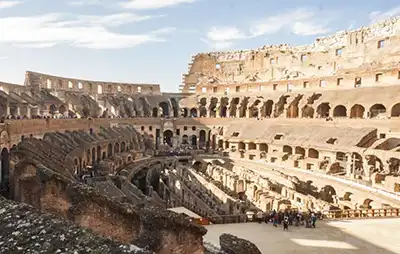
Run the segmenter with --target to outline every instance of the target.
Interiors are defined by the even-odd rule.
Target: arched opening
[[[227,115],[227,110],[228,110],[227,106],[221,106],[220,112],[220,116],[222,117],[226,117]]]
[[[200,113],[200,117],[207,117],[207,110],[205,106],[201,106],[199,109]]]
[[[196,135],[192,135],[191,140],[191,144],[194,149],[197,149],[197,136]]]
[[[259,150],[263,152],[268,152],[268,145],[265,143],[260,143],[259,146]]]
[[[112,150],[112,144],[110,143],[109,145],[108,143],[107,152],[108,157],[111,157],[113,155]]]
[[[336,195],[336,192],[334,188],[330,185],[327,185],[321,189],[320,194],[320,198],[325,201],[329,203],[334,203],[333,197]]]
[[[202,148],[206,146],[206,131],[204,130],[200,130],[199,135],[199,147]]]
[[[245,150],[245,143],[243,142],[239,142],[238,145],[238,150]]]
[[[224,145],[225,149],[229,149],[229,142],[227,141],[225,141],[225,147]]]
[[[181,108],[181,117],[189,117],[189,112],[188,108]]]
[[[4,147],[1,151],[1,166],[0,170],[1,172],[0,187],[0,191],[3,192],[3,195],[6,194],[8,195],[9,187],[9,180],[10,162],[10,158],[8,149]]]
[[[295,148],[295,154],[299,155],[303,155],[301,156],[305,157],[305,149],[301,147],[297,146]]]
[[[367,198],[367,200],[366,198],[361,206],[361,208],[366,209],[370,209],[372,208],[371,203],[374,201],[371,199]]]
[[[333,113],[333,117],[347,117],[347,110],[345,106],[341,105],[337,105],[334,109]]]
[[[102,155],[101,151],[101,147],[99,146],[97,146],[97,161],[100,161],[101,159],[101,153]]]
[[[118,154],[120,152],[120,148],[119,143],[116,143],[114,146],[114,154]]]
[[[121,152],[125,152],[126,147],[125,142],[122,142],[121,145]]]
[[[283,147],[283,152],[288,154],[291,155],[292,153],[292,147],[286,145],[284,146]]]
[[[330,116],[329,113],[331,106],[330,108],[329,103],[321,103],[317,108],[317,112],[319,117],[321,118],[325,118]]]
[[[144,168],[134,175],[131,181],[133,185],[134,185],[145,195],[149,194],[148,193],[147,188],[147,179],[146,181],[147,176],[148,168]]]
[[[182,138],[182,144],[184,145],[188,145],[188,136],[187,135],[183,135]]]
[[[164,138],[164,144],[166,144],[170,146],[171,148],[173,144],[172,145],[173,132],[170,130],[166,130],[166,132],[165,130],[163,134]]]
[[[223,140],[218,140],[218,149],[223,149]]]
[[[362,105],[358,104],[356,104],[352,106],[350,114],[350,118],[362,118],[364,117],[364,113],[365,109]]]
[[[59,110],[58,110],[60,114],[64,115],[66,112],[67,111],[65,105],[61,105],[59,108]]]
[[[170,112],[169,111],[169,106],[167,102],[162,102],[158,104],[160,105],[159,106],[162,110],[161,118],[162,117],[169,117]]]
[[[152,117],[158,117],[158,108],[156,107],[155,106],[152,110]]]
[[[216,134],[213,134],[212,137],[211,142],[211,146],[214,151],[216,148],[216,141],[217,143],[216,138]]]
[[[190,111],[190,117],[197,117],[198,116],[197,111],[197,109],[196,108],[192,108]]]
[[[394,105],[391,110],[391,117],[399,117],[400,115],[400,103],[398,103]]]
[[[371,106],[370,110],[369,114],[370,112],[370,117],[373,118],[377,117],[381,114],[385,114],[386,112],[386,107],[384,105],[380,104],[376,104],[372,106]]]
[[[319,157],[319,153],[316,149],[310,148],[308,151],[308,157],[310,158],[314,158],[318,159]]]
[[[251,142],[247,144],[249,145],[248,146],[249,150],[256,150],[256,144],[252,142]]]
[[[302,109],[302,117],[305,118],[313,118],[314,116],[314,108],[310,107],[312,106],[305,105]]]
[[[53,104],[51,104],[49,108],[49,113],[53,115],[58,113],[58,111],[57,107]]]

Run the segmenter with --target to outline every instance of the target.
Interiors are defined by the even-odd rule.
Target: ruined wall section
[[[319,38],[313,43],[305,46],[275,45],[268,45],[257,49],[226,52],[218,52],[202,53],[195,56],[189,66],[189,73],[183,76],[186,90],[190,85],[246,83],[296,79],[315,77],[325,77],[353,70],[371,68],[389,68],[399,59],[400,45],[400,18],[393,18],[353,31],[342,31],[330,36]]]
[[[87,80],[56,76],[45,74],[35,72],[27,71],[25,75],[25,81],[24,85],[27,86],[38,89],[43,88],[58,92],[63,91],[67,92],[84,93],[93,95],[100,94],[115,94],[117,93],[130,95],[139,94],[160,94],[160,86],[157,84],[139,84],[111,82],[95,81]]]

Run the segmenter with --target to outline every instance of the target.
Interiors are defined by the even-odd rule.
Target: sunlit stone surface
[[[284,232],[281,227],[275,228],[270,224],[247,223],[243,224],[235,224],[213,225],[207,227],[208,231],[205,237],[205,241],[218,245],[218,237],[223,233],[229,233],[251,241],[256,244],[263,253],[294,253],[298,254],[323,253],[329,254],[338,253],[385,253],[389,254],[400,253],[400,235],[396,233],[400,225],[400,219],[372,219],[370,220],[326,221],[318,221],[316,229],[308,229],[304,227],[290,227],[288,232]]]

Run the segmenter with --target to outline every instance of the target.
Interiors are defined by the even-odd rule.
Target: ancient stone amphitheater
[[[328,218],[343,217],[400,217],[400,19],[394,18],[356,30],[340,32],[330,36],[317,39],[313,44],[305,46],[273,45],[251,50],[202,53],[194,56],[183,79],[182,93],[161,93],[159,84],[134,84],[84,80],[27,71],[24,85],[0,83],[0,114],[3,118],[0,128],[1,156],[1,194],[11,200],[1,199],[0,214],[2,229],[0,240],[13,239],[1,248],[8,253],[35,253],[35,245],[20,244],[35,235],[39,244],[51,253],[115,253],[212,253],[202,242],[207,229],[189,220],[188,216],[166,210],[183,207],[202,217],[202,221],[217,223],[243,222],[246,211],[293,209],[320,211]],[[229,251],[229,243],[220,243],[227,253],[254,253]],[[51,231],[53,235],[62,235],[64,239],[46,236]],[[62,245],[67,239],[70,245]]]

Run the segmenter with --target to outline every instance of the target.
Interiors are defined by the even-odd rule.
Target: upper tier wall
[[[184,75],[184,92],[188,91],[190,86],[212,84],[216,85],[227,84],[237,84],[283,80],[303,79],[313,77],[323,77],[347,74],[347,70],[356,71],[377,68],[386,68],[399,61],[400,57],[400,19],[394,18],[352,31],[344,31],[331,36],[320,38],[310,45],[293,47],[288,45],[268,46],[252,50],[225,52],[202,53],[195,56],[189,66],[189,73]]]
[[[76,79],[56,76],[27,71],[25,75],[25,85],[37,88],[45,88],[55,90],[53,89],[64,91],[83,92],[87,94],[113,94],[117,93],[134,95],[133,94],[160,94],[160,85],[156,84],[142,84],[120,83],[115,82],[93,81],[80,79]]]

